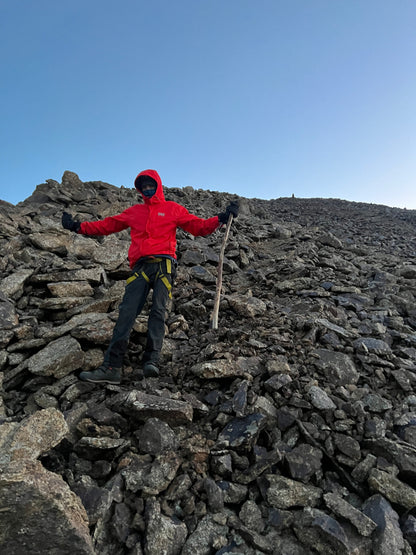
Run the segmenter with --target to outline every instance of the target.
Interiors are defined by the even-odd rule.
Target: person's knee
[[[152,306],[152,307],[149,314],[149,318],[152,320],[156,320],[163,321],[164,323],[166,316],[166,311],[165,307],[156,306]]]
[[[163,294],[164,295],[158,294],[160,295],[154,295],[153,297],[152,304],[150,310],[150,312],[158,316],[159,317],[165,317],[166,310],[168,298],[167,295]]]

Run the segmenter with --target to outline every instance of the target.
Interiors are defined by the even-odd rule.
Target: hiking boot
[[[150,361],[148,361],[144,363],[143,368],[143,373],[144,377],[157,377],[159,374],[159,369],[154,362]]]
[[[96,383],[107,383],[117,385],[121,383],[121,368],[102,365],[96,369],[92,371],[84,371],[80,373],[79,378],[80,380]]]

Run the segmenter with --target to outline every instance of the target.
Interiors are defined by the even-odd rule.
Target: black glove
[[[228,222],[229,216],[231,213],[235,219],[238,215],[239,211],[239,206],[237,202],[232,202],[226,207],[226,211],[217,215],[221,223],[225,224]]]
[[[81,223],[77,220],[73,220],[72,216],[68,213],[67,212],[63,212],[62,217],[62,226],[66,229],[74,232],[78,232],[80,228]]]

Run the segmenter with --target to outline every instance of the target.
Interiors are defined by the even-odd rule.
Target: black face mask
[[[145,197],[150,198],[155,194],[156,190],[156,188],[152,188],[154,189],[147,189],[142,191],[142,193]]]

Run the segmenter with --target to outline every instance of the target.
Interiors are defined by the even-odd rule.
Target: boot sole
[[[84,381],[92,383],[107,383],[113,385],[118,385],[121,383],[121,379],[117,381],[118,380],[100,379],[96,379],[88,377],[83,377],[79,376],[80,381]]]
[[[82,381],[84,381],[92,383],[107,383],[113,385],[118,385],[121,383],[121,379],[120,381],[115,381],[105,380],[86,378],[88,379],[82,379]]]

